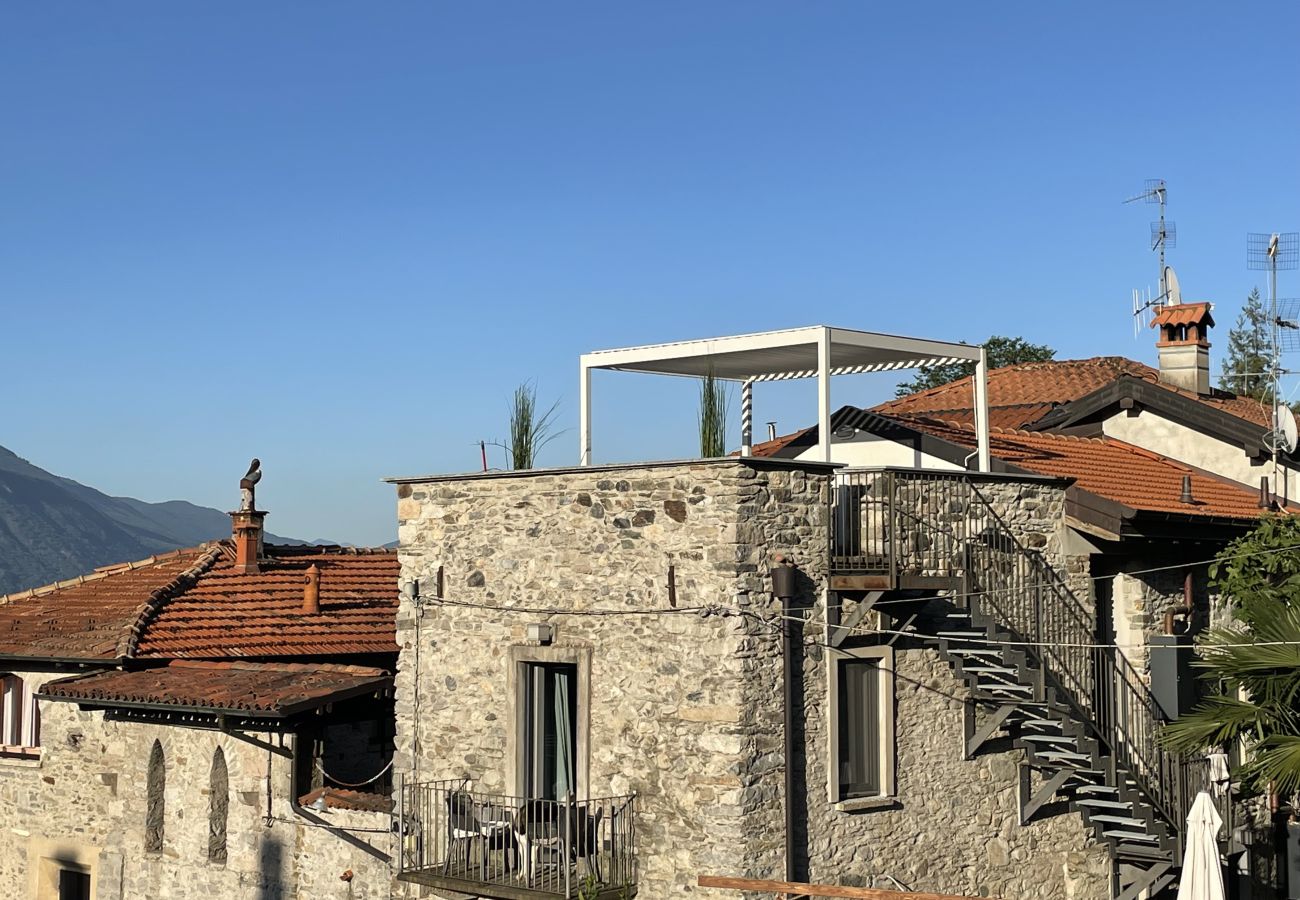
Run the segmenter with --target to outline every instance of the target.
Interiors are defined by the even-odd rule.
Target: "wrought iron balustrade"
[[[398,792],[399,851],[398,876],[403,879],[492,898],[580,898],[619,900],[636,896],[636,795],[587,799],[546,800],[474,789],[471,779],[401,783]]]
[[[1025,545],[983,488],[1015,478],[977,473],[890,469],[852,469],[838,472],[831,500],[832,575],[876,576],[882,589],[912,587],[930,579],[950,592],[955,602],[990,621],[1028,660],[1036,680],[1036,700],[1065,707],[1099,744],[1116,779],[1130,778],[1150,806],[1181,839],[1191,804],[1198,792],[1210,787],[1205,763],[1163,748],[1158,737],[1165,720],[1143,677],[1116,646],[1099,646],[1093,606],[1081,600],[1037,551]],[[1220,812],[1230,824],[1231,804],[1219,797]]]

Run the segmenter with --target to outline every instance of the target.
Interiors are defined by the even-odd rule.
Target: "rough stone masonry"
[[[565,660],[580,668],[578,788],[589,797],[638,793],[639,896],[658,899],[692,891],[698,874],[780,878],[785,869],[781,649],[768,573],[776,553],[794,558],[803,574],[801,599],[811,620],[824,620],[828,578],[830,468],[796,461],[734,459],[406,480],[397,487],[402,580],[420,580],[422,599],[404,599],[398,622],[401,650],[397,686],[397,770],[416,780],[470,777],[481,789],[520,792],[516,667],[531,659]],[[930,649],[898,649],[895,680],[897,785],[888,802],[855,812],[836,808],[826,788],[830,757],[825,656],[814,642],[804,656],[804,758],[793,760],[805,781],[801,807],[810,876],[816,880],[966,893],[1016,898],[1100,898],[1107,895],[1108,862],[1073,813],[1018,826],[1015,751],[962,760],[962,687]],[[1004,510],[1014,526],[1059,557],[1063,502],[1060,485],[1005,486]],[[525,638],[531,624],[551,624],[555,639],[544,647]],[[441,603],[432,590],[441,566],[445,587]],[[675,580],[674,608],[667,591],[670,566]]]

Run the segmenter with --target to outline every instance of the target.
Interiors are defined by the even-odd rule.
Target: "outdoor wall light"
[[[531,623],[526,626],[526,635],[529,640],[544,645],[550,645],[554,639],[554,629],[550,624],[542,623]]]
[[[420,597],[419,579],[415,579],[403,583],[401,589],[402,593],[407,600],[413,603],[418,601]]]

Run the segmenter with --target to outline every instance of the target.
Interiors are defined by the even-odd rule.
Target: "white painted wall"
[[[1149,410],[1144,410],[1134,417],[1122,412],[1103,421],[1103,432],[1108,436],[1125,441],[1241,483],[1252,489],[1258,489],[1261,476],[1269,476],[1272,482],[1273,468],[1271,461],[1262,465],[1255,465],[1239,445],[1215,438]],[[1291,468],[1287,473],[1287,496],[1293,499],[1300,496],[1300,473]]]
[[[857,430],[851,438],[832,437],[832,461],[856,467],[899,467],[956,470],[963,468],[946,460],[923,453],[909,445]],[[818,447],[812,446],[803,451],[797,459],[818,460]]]

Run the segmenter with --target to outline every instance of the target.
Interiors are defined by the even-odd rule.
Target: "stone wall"
[[[290,808],[290,761],[221,732],[106,720],[101,713],[80,711],[74,703],[42,702],[42,752],[39,762],[0,761],[0,879],[13,887],[4,896],[45,900],[50,861],[76,863],[90,871],[96,900],[215,900],[291,900],[298,897],[379,900],[393,897],[394,886],[388,865],[326,829],[307,826]],[[161,742],[166,762],[163,852],[154,855],[144,852],[147,767],[154,740]],[[209,862],[210,775],[214,752],[219,746],[225,755],[229,781],[226,862]],[[332,810],[317,817],[332,826],[379,830],[355,835],[383,852],[389,851],[388,815]],[[18,672],[37,685],[60,674]],[[266,824],[269,759],[273,822]],[[351,869],[351,881],[339,877]]]
[[[435,479],[398,485],[402,579],[419,579],[422,601],[404,600],[400,613],[396,767],[412,779],[471,778],[484,789],[515,792],[513,665],[527,654],[545,651],[590,666],[584,782],[591,795],[637,791],[641,897],[658,898],[689,890],[699,873],[781,878],[785,864],[781,649],[778,612],[766,575],[774,553],[789,554],[802,571],[796,603],[813,620],[805,632],[803,752],[793,763],[811,877],[821,881],[890,886],[889,875],[918,889],[1015,897],[1100,898],[1106,894],[1108,861],[1073,814],[1017,826],[1015,752],[962,761],[962,689],[930,649],[902,649],[897,659],[898,796],[883,808],[850,813],[837,810],[829,797],[826,657],[820,646],[828,585],[828,480],[825,469],[792,463],[731,460]],[[992,487],[990,494],[1021,537],[1063,563],[1061,486],[1036,482]],[[714,604],[758,615],[723,617],[668,610],[668,565],[674,566],[678,610]],[[542,649],[525,640],[527,624],[552,624],[555,642]],[[445,580],[444,603],[434,597],[439,567]]]

